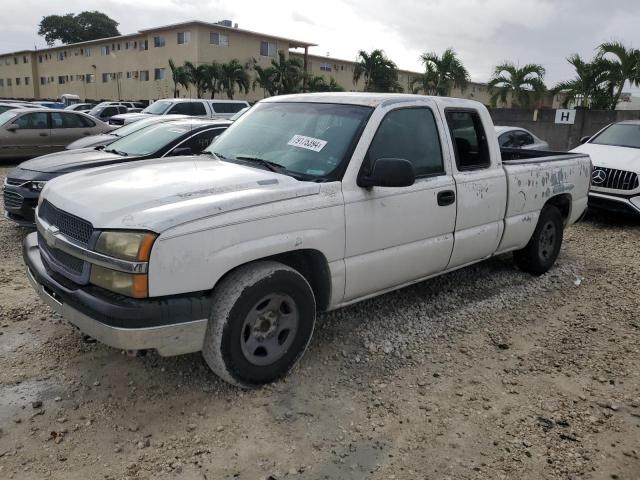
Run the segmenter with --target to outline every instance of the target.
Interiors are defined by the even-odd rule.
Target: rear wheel
[[[517,266],[522,270],[535,275],[541,275],[547,272],[554,264],[558,256],[562,244],[564,223],[560,211],[554,206],[549,205],[544,207],[541,212],[536,228],[530,240],[525,248],[514,252],[514,259]]]
[[[287,374],[306,350],[311,338],[315,322],[316,310],[314,294],[308,282],[299,272],[285,265],[271,261],[260,261],[240,267],[224,278],[214,291],[213,306],[203,346],[203,355],[210,368],[223,379],[236,385],[247,388],[273,381]]]

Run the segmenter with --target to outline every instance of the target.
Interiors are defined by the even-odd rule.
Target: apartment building
[[[254,61],[265,67],[282,51],[301,60],[307,71],[314,75],[325,77],[327,81],[332,77],[347,91],[363,91],[364,79],[353,83],[354,61],[308,54],[308,49],[316,44],[242,29],[227,20],[215,23],[192,21],[163,26],[116,37],[42,49],[0,54],[0,98],[39,99],[59,99],[62,94],[78,94],[82,100],[138,100],[149,101],[173,96],[174,88],[168,61],[172,58],[177,66],[189,60],[197,65],[216,61],[221,63],[236,59],[249,65]],[[471,82],[465,90],[453,89],[452,96],[477,100],[487,105],[491,102],[487,84]],[[400,69],[398,79],[405,92],[412,92],[412,80],[420,73]],[[236,98],[251,101],[261,100],[265,93],[261,88],[247,93],[237,93]],[[557,108],[558,101],[550,95],[545,98],[540,106]],[[178,87],[179,97],[195,97],[195,91]]]
[[[195,63],[227,62],[235,58],[243,62],[257,61],[259,65],[267,66],[280,50],[287,53],[293,49],[301,49],[306,52],[311,43],[234,28],[229,21],[214,23],[192,21],[143,30],[133,34],[42,49],[0,54],[0,98],[47,99],[58,99],[63,94],[78,94],[82,99],[93,100],[109,99],[150,100],[173,96],[173,83],[168,62],[171,58],[178,66],[187,61]],[[246,95],[238,94],[238,99],[257,100],[262,98],[262,91],[257,90]],[[188,92],[181,86],[179,96],[195,96],[195,92]]]

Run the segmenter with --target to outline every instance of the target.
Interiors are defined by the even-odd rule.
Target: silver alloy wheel
[[[300,317],[296,302],[287,294],[273,293],[264,297],[252,307],[246,317],[242,327],[240,340],[242,352],[248,362],[257,366],[264,366],[272,364],[284,356],[295,339],[299,324]]]
[[[542,260],[546,261],[552,256],[555,248],[556,236],[557,236],[556,227],[554,223],[550,221],[546,222],[540,232],[539,241],[539,254]]]

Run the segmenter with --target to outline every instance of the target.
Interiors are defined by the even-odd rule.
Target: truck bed
[[[514,165],[546,162],[558,160],[566,160],[586,156],[581,154],[565,152],[534,150],[511,148],[502,148],[500,149],[502,161],[505,164]]]

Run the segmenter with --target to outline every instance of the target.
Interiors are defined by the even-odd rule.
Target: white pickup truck
[[[201,351],[215,374],[243,388],[266,383],[285,375],[302,355],[311,339],[317,312],[339,308],[513,250],[516,265],[533,274],[543,274],[553,265],[560,250],[564,228],[578,220],[586,209],[592,167],[588,155],[500,149],[488,111],[478,102],[458,99],[391,94],[336,93],[283,96],[263,100],[233,125],[200,156],[168,158],[103,167],[62,176],[46,183],[37,212],[37,231],[26,237],[23,250],[30,280],[43,299],[85,333],[106,344],[125,350],[154,349],[164,356]]]

